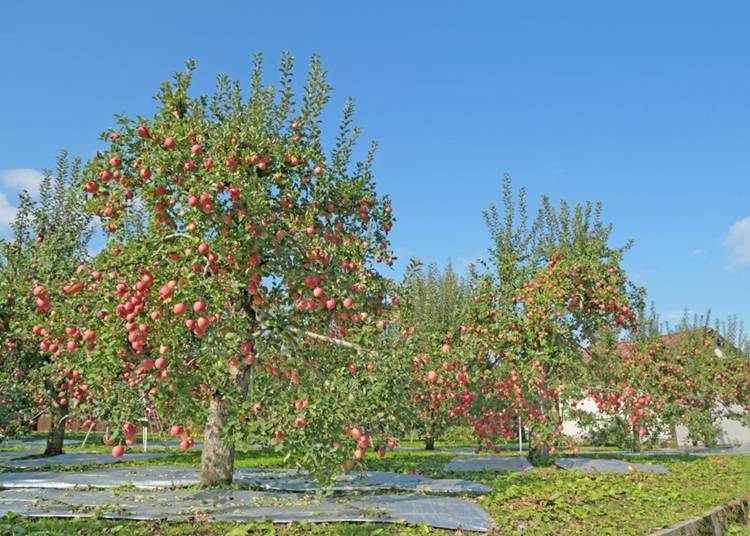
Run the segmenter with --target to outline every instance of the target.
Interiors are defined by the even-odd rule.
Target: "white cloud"
[[[729,257],[730,266],[735,267],[750,264],[750,216],[734,223],[730,228],[728,234],[725,239],[725,245],[730,249],[730,259]]]
[[[706,254],[706,250],[702,248],[697,248],[692,251],[692,255],[695,256],[701,256],[705,254]]]
[[[16,212],[16,208],[11,205],[8,200],[4,193],[0,192],[0,227],[5,227],[10,225],[14,220]]]
[[[36,195],[43,177],[43,173],[31,168],[0,169],[0,213],[0,228],[8,227],[13,222],[17,210],[15,206],[10,202],[9,197],[17,201],[17,194],[24,190],[28,191],[32,195]]]
[[[7,169],[0,171],[0,183],[4,187],[18,191],[25,190],[32,194],[36,193],[43,177],[42,173],[37,170],[30,168],[17,168],[15,169]]]
[[[469,256],[459,256],[457,266],[453,266],[461,273],[467,272],[471,265],[477,266],[479,264],[479,260],[483,257],[483,252],[473,257]]]

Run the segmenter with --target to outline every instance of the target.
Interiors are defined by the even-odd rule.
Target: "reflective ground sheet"
[[[197,468],[173,466],[138,466],[140,467],[112,468],[79,472],[57,472],[49,471],[0,473],[0,488],[38,488],[59,489],[96,487],[107,488],[130,485],[140,489],[154,489],[192,486],[199,483],[199,473]],[[359,471],[340,475],[329,489],[334,492],[357,491],[409,491],[425,493],[487,493],[491,491],[490,487],[466,480],[454,479],[435,479],[423,476],[371,471]],[[275,491],[315,491],[320,489],[319,484],[307,478],[304,473],[286,469],[258,469],[242,468],[235,471],[234,482],[256,488]]]
[[[25,451],[16,450],[12,451],[0,451],[0,465],[8,461],[32,455],[41,455],[42,451],[34,450],[36,451]]]
[[[105,465],[123,462],[141,461],[146,459],[161,458],[169,455],[165,453],[142,453],[126,454],[119,458],[115,458],[109,453],[67,453],[49,457],[27,458],[31,455],[38,454],[40,452],[18,451],[0,452],[0,466],[15,469],[27,469],[42,468],[57,465]]]
[[[529,462],[526,457],[516,456],[463,456],[455,458],[443,468],[444,472],[479,472],[483,471],[500,472],[523,472],[533,470],[533,466]]]
[[[9,439],[3,442],[0,442],[0,447],[17,447],[34,449],[35,448],[45,448],[47,444],[47,439],[29,440]],[[83,441],[72,439],[64,439],[64,446],[69,446],[80,445]]]
[[[161,519],[180,520],[195,517],[225,521],[271,521],[282,524],[294,521],[317,522],[367,522],[425,524],[437,528],[488,532],[492,525],[489,515],[480,507],[467,499],[451,497],[435,497],[420,495],[386,495],[343,497],[335,497],[310,494],[221,490],[192,491],[188,490],[138,491],[34,489],[0,489],[0,516],[12,512],[17,515],[39,517],[87,517],[96,516],[101,518],[151,520]]]
[[[561,458],[556,460],[555,464],[560,467],[567,470],[577,470],[588,473],[615,473],[622,474],[637,471],[649,473],[654,473],[665,474],[669,471],[663,466],[658,464],[644,464],[612,459],[602,459],[582,458]]]

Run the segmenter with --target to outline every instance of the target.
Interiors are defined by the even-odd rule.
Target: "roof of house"
[[[739,349],[715,330],[706,326],[705,328],[696,328],[685,331],[675,332],[664,334],[659,337],[664,343],[668,347],[672,348],[678,345],[688,337],[699,331],[704,331],[707,336],[714,338],[716,345],[713,352],[719,357],[724,357],[723,349],[732,348],[739,351]],[[620,355],[627,357],[632,350],[634,343],[631,341],[618,341],[617,345]],[[587,361],[592,358],[588,350],[583,350],[583,359]]]

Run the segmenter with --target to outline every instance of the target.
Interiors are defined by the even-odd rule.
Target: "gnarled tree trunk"
[[[200,480],[202,485],[208,486],[224,484],[232,483],[234,469],[235,447],[234,443],[223,436],[224,429],[229,419],[231,411],[231,400],[219,391],[214,391],[210,396],[207,421],[204,433],[204,441],[201,459],[201,465]],[[252,367],[244,365],[241,370],[234,366],[230,372],[230,381],[242,398],[246,396],[250,379],[252,375]]]
[[[530,438],[529,449],[529,458],[532,463],[541,465],[545,465],[549,463],[551,446],[546,438],[534,438],[538,439],[532,447]],[[544,399],[539,399],[536,405],[539,415],[550,417],[550,412],[547,409]],[[547,386],[545,382],[541,387],[541,389],[546,390]],[[551,417],[554,418],[554,414]]]
[[[639,430],[636,426],[632,426],[632,449],[634,453],[639,453],[641,450],[641,442],[640,437]]]
[[[47,437],[47,441],[45,450],[43,456],[55,456],[63,453],[63,449],[65,430],[65,419],[67,415],[67,407],[60,405],[56,399],[56,393],[50,397],[52,401],[50,411],[50,426]]]
[[[211,395],[209,403],[208,417],[204,434],[204,441],[201,460],[201,472],[200,477],[202,485],[228,484],[232,482],[234,468],[235,446],[222,437],[223,430],[228,420],[230,412],[229,400],[216,393]]]
[[[541,465],[545,465],[549,462],[550,454],[550,445],[545,442],[541,442],[532,446],[529,451],[529,458],[532,462],[537,463]]]
[[[432,451],[435,447],[435,436],[434,413],[430,411],[425,428],[425,450]]]
[[[670,447],[675,449],[679,447],[679,445],[677,433],[677,429],[676,425],[673,424],[671,427],[670,434]]]

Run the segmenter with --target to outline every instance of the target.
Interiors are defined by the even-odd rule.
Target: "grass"
[[[663,464],[670,470],[668,475],[648,475],[637,473],[625,475],[588,475],[560,470],[553,466],[540,468],[528,473],[514,474],[475,473],[461,476],[489,485],[493,492],[481,497],[467,497],[482,505],[492,515],[500,534],[557,535],[587,534],[624,536],[645,534],[700,514],[713,507],[750,494],[750,456],[703,457],[685,456],[661,456],[650,458],[633,456],[632,461]],[[323,535],[392,535],[451,534],[418,526],[363,524],[299,524],[275,526],[267,523],[155,522],[115,521],[100,519],[75,520],[45,519],[34,520],[12,516],[0,519],[0,535],[43,534],[81,535],[122,534],[129,536],[152,535],[230,535],[261,534],[291,536],[304,534]],[[368,469],[418,473],[436,477],[447,476],[441,469],[455,454],[450,452],[396,451],[383,459],[367,458]],[[270,450],[239,452],[236,466],[241,467],[273,467],[282,465],[282,458]],[[143,461],[137,465],[160,464],[199,465],[199,452],[176,453],[170,458]],[[728,534],[750,536],[749,527],[737,525]],[[94,450],[109,450],[98,446]],[[67,452],[77,451],[71,446]]]

